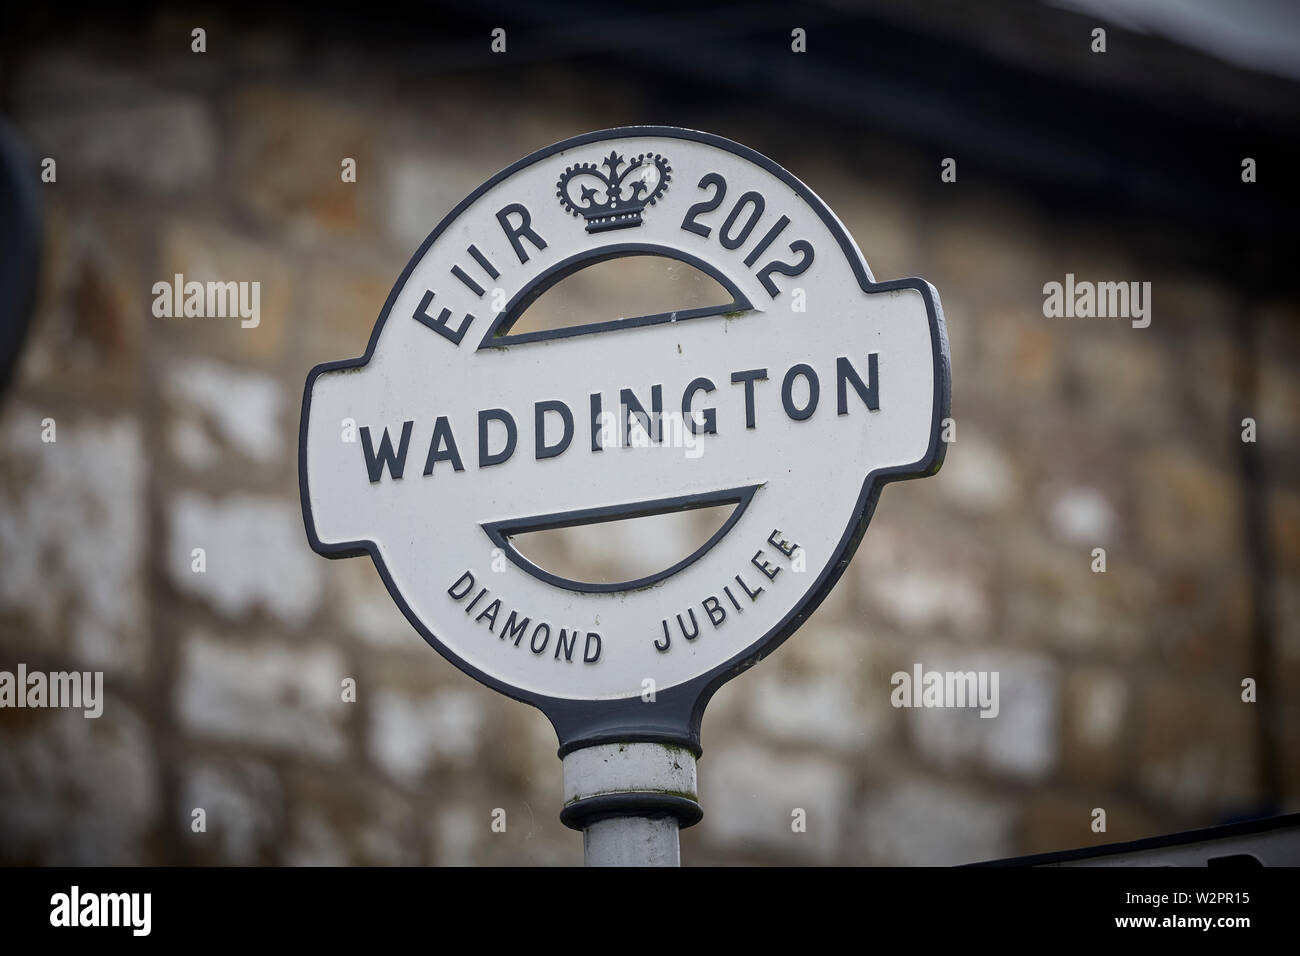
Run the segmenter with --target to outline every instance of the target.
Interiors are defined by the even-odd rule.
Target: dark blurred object
[[[440,10],[399,3],[365,23],[346,21],[356,43],[380,43],[399,23],[422,40],[391,60],[393,69],[408,79],[500,69],[484,38],[493,26],[510,25],[511,63],[564,62],[615,76],[634,70],[652,76],[676,126],[714,121],[717,106],[783,110],[912,145],[934,155],[934,163],[914,172],[916,184],[931,185],[941,156],[959,157],[966,191],[1010,187],[1052,210],[1062,231],[1084,227],[1100,210],[1153,260],[1200,270],[1244,287],[1287,290],[1290,282],[1276,249],[1292,237],[1299,192],[1290,171],[1300,159],[1300,101],[1294,96],[1300,57],[1278,62],[1279,37],[1300,36],[1300,17],[1294,5],[1252,0],[1237,27],[1233,60],[1224,59],[1214,23],[1176,2],[1144,4],[1153,25],[1104,3],[996,0],[973,6],[960,0],[770,3],[667,1],[625,12],[595,0],[568,0],[541,5],[523,0],[483,0]],[[789,55],[793,26],[808,29],[809,55]],[[1242,183],[1242,160],[1249,155],[1261,164],[1259,182]],[[1092,30],[1107,29],[1107,53],[1091,52]],[[659,121],[658,112],[638,103],[637,121]],[[780,153],[778,144],[761,142],[754,147]],[[895,169],[894,180],[902,184],[909,174]],[[780,138],[806,136],[786,129]]]
[[[1274,817],[1115,844],[993,861],[976,866],[1203,866],[1228,869],[1268,866],[1300,866],[1300,813]]]
[[[0,396],[6,390],[30,324],[40,255],[40,204],[35,190],[36,172],[19,149],[8,126],[0,121],[0,223],[4,224],[0,232]]]

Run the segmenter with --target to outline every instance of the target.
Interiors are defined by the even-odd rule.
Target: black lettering
[[[711,228],[695,221],[699,215],[716,210],[723,201],[727,188],[725,179],[719,174],[714,171],[705,175],[698,183],[698,188],[704,189],[715,188],[716,192],[711,198],[692,205],[687,211],[682,223],[681,228],[706,238],[711,234]]]
[[[782,388],[782,402],[787,415],[793,420],[801,421],[810,418],[816,409],[819,399],[819,381],[815,371],[809,365],[801,363],[792,367],[784,377]],[[802,409],[796,408],[793,399],[793,385],[795,378],[802,376],[807,380],[809,392],[807,405]]]
[[[686,628],[679,613],[676,616],[677,622],[684,637],[689,641],[696,639],[699,634],[699,627],[692,608],[688,608],[688,615],[690,619],[692,628],[691,633],[687,633]]]
[[[455,581],[448,590],[448,594],[458,601],[467,596],[474,587],[475,581],[473,574],[467,570],[462,576]],[[456,593],[457,589],[463,582],[466,588],[460,593]]]
[[[715,385],[709,378],[701,377],[693,380],[687,387],[683,394],[682,403],[682,414],[687,426],[693,435],[703,433],[716,434],[716,409],[711,407],[703,410],[703,424],[697,422],[691,409],[692,399],[699,390],[709,394],[715,390]]]
[[[548,646],[551,628],[546,622],[541,622],[536,627],[530,640],[530,649],[536,654],[543,654]],[[542,638],[540,648],[538,645],[538,635],[542,633],[544,628],[545,633]]]
[[[501,606],[501,599],[496,599],[491,603],[475,618],[476,623],[481,622],[486,618],[489,622],[489,632],[494,631],[495,622]]]
[[[574,429],[574,421],[572,413],[563,402],[556,400],[549,400],[535,403],[535,453],[538,460],[559,456],[567,449],[573,437]],[[548,411],[560,414],[563,424],[563,437],[556,445],[547,445],[545,441],[545,415]]]
[[[497,279],[500,275],[497,269],[475,245],[471,244],[467,250],[469,253],[479,264],[492,279]]]
[[[715,596],[711,595],[702,602],[702,606],[710,618],[712,625],[716,628],[726,619],[726,611],[721,606],[719,599]]]
[[[576,642],[577,634],[576,630],[571,631],[561,628],[558,637],[554,655],[554,659],[559,660],[562,650],[566,661],[571,662],[573,653],[576,648]]]
[[[767,370],[764,368],[733,372],[730,379],[732,384],[744,383],[745,393],[746,421],[746,429],[755,429],[754,386],[755,380],[767,380]]]
[[[364,426],[360,429],[366,466],[370,483],[380,482],[385,464],[387,465],[391,478],[395,480],[402,478],[413,422],[407,420],[403,426],[398,452],[394,455],[387,428],[384,429],[377,456],[373,448],[370,429]]]
[[[752,267],[771,244],[789,224],[791,220],[783,214],[776,223],[745,258],[744,263],[746,267]]]
[[[423,474],[427,476],[432,474],[436,461],[451,461],[454,471],[463,471],[464,469],[448,420],[445,416],[439,416],[435,424],[434,431]]]
[[[456,330],[450,330],[448,323],[451,317],[450,309],[443,308],[436,320],[428,312],[428,308],[434,297],[434,292],[427,290],[423,296],[413,315],[415,319],[434,331],[445,337],[455,345],[459,346],[467,330],[474,320],[474,316],[467,313]]]
[[[497,408],[480,411],[478,416],[479,430],[479,467],[485,467],[503,463],[511,457],[515,450],[517,439],[517,429],[513,417],[504,409]],[[491,419],[502,422],[506,429],[506,442],[502,451],[494,454],[488,452],[488,423]]]
[[[600,393],[591,393],[590,398],[591,422],[591,450],[595,452],[603,450],[600,442],[601,434],[601,417],[602,401]]]
[[[783,538],[780,541],[776,540],[780,533],[779,529],[775,529],[766,541],[788,558],[792,556],[798,545],[787,541]]]
[[[760,586],[757,590],[753,591],[750,590],[747,585],[739,575],[735,575],[735,579],[750,599],[752,603],[759,594],[763,593],[764,588]]]
[[[724,586],[724,592],[739,614],[742,610],[741,606],[729,590],[729,586]]]
[[[451,271],[453,275],[459,280],[478,297],[482,297],[486,290],[473,279],[458,265],[454,265]]]
[[[662,385],[653,385],[651,391],[652,416],[647,415],[644,407],[628,387],[620,390],[620,400],[623,412],[624,447],[631,447],[631,428],[634,415],[652,443],[661,441],[661,425],[663,408],[662,399]]]
[[[754,191],[748,191],[742,195],[719,231],[719,242],[725,249],[732,250],[739,248],[746,242],[764,211],[765,201],[762,195]],[[731,236],[730,232],[741,212],[747,205],[751,207],[750,215],[737,236]]]
[[[594,663],[598,661],[600,657],[602,646],[601,634],[594,632],[587,632],[584,648],[584,654],[583,659],[584,663]],[[592,651],[593,638],[594,640],[594,655]]]
[[[529,258],[520,239],[525,236],[538,250],[544,250],[548,245],[531,227],[531,215],[525,206],[519,203],[513,203],[496,212],[496,217],[521,264],[526,263]],[[517,227],[510,224],[509,218],[512,214],[520,216],[520,223]]]
[[[751,559],[751,564],[759,570],[770,580],[774,579],[781,569],[768,563],[764,558],[760,564],[759,560],[763,553],[760,549]]]
[[[852,383],[856,392],[869,410],[879,410],[878,381],[878,353],[868,353],[868,377],[871,386],[865,385],[847,357],[837,357],[837,382],[838,404],[837,411],[839,415],[847,415],[847,384]]]
[[[795,277],[804,273],[812,264],[814,257],[814,250],[811,244],[805,240],[797,240],[789,244],[791,251],[799,254],[800,258],[797,263],[786,263],[776,260],[771,261],[759,270],[757,276],[769,295],[774,298],[779,294],[780,290],[770,275],[775,272],[788,276]]]
[[[518,646],[530,622],[530,617],[525,617],[517,620],[517,612],[513,609],[505,622],[500,639],[513,638],[514,645]]]

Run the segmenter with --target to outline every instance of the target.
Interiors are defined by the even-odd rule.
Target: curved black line
[[[432,231],[405,266],[389,294],[361,357],[324,363],[313,367],[306,380],[300,421],[298,463],[300,494],[305,527],[312,549],[330,559],[369,554],[395,603],[428,644],[465,674],[504,695],[537,707],[547,716],[558,734],[560,756],[579,748],[606,742],[650,741],[684,746],[697,756],[701,755],[700,728],[705,707],[713,694],[724,683],[758,662],[782,644],[823,601],[845,570],[871,518],[884,483],[935,474],[943,463],[947,446],[940,438],[943,421],[951,415],[951,366],[946,330],[937,290],[922,278],[909,278],[877,283],[853,240],[828,206],[794,175],[764,155],[724,137],[695,130],[658,126],[635,126],[594,131],[542,148],[496,174],[462,200]],[[704,143],[729,152],[759,166],[783,182],[816,213],[838,243],[863,292],[874,293],[910,288],[922,296],[930,329],[934,380],[932,421],[927,452],[915,462],[876,470],[866,474],[851,518],[831,557],[807,592],[771,630],[722,663],[694,679],[658,691],[654,708],[647,707],[634,687],[626,698],[595,701],[537,694],[503,682],[459,658],[419,618],[397,588],[373,540],[326,544],[318,538],[311,514],[306,465],[306,441],[312,389],[319,374],[363,366],[369,362],[396,299],[432,243],[473,203],[490,189],[523,168],[561,152],[607,139],[653,136]]]
[[[630,791],[595,795],[569,803],[560,811],[560,820],[567,827],[580,831],[601,820],[616,816],[635,816],[653,819],[671,817],[676,819],[680,828],[687,828],[701,822],[704,811],[697,800],[681,795],[650,791]]]
[[[581,593],[609,593],[646,588],[679,572],[703,556],[729,532],[748,506],[761,482],[747,486],[618,505],[481,523],[483,530],[514,564],[545,583]],[[729,503],[735,506],[725,522],[711,537],[692,553],[665,570],[631,581],[605,584],[578,581],[553,574],[530,561],[508,539],[513,535],[691,510]]]
[[[509,302],[488,329],[477,349],[482,350],[530,342],[589,334],[751,310],[752,304],[733,282],[713,265],[687,252],[652,243],[622,243],[583,250],[549,267],[521,289]],[[733,299],[729,304],[696,308],[511,335],[506,334],[534,301],[560,281],[584,268],[604,261],[638,255],[648,255],[673,259],[692,266],[717,281]]]

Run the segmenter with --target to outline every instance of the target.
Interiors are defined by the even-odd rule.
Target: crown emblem
[[[591,233],[640,226],[646,205],[654,205],[667,189],[670,178],[671,167],[666,158],[658,154],[642,153],[629,161],[612,150],[600,163],[580,163],[567,168],[557,182],[557,195],[563,207],[575,216],[581,215],[587,220],[586,231]]]

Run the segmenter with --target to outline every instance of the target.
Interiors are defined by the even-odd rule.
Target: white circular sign
[[[935,472],[944,457],[938,430],[950,404],[947,344],[936,290],[918,278],[876,284],[844,226],[808,188],[773,162],[728,140],[685,129],[638,127],[591,133],[539,151],[494,177],[459,204],[421,245],[388,298],[363,358],[318,366],[307,379],[300,436],[300,477],[305,521],[313,548],[330,557],[371,553],[392,595],[423,636],[454,663],[488,685],[544,708],[564,737],[634,733],[696,738],[703,704],[718,685],[763,656],[793,631],[838,579],[861,536],[883,482]],[[631,582],[571,581],[534,565],[512,546],[512,534],[730,502],[732,517],[702,548],[655,574]],[[577,315],[572,329],[511,334],[525,307],[561,278],[596,262],[629,254],[666,256],[706,272],[728,292],[718,307],[631,317]]]

